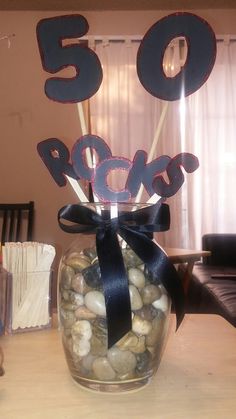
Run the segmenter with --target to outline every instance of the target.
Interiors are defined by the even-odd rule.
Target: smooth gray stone
[[[100,380],[106,381],[113,380],[116,378],[116,374],[114,370],[106,357],[98,357],[100,358],[96,358],[93,363],[92,366],[93,371],[96,377]]]
[[[130,372],[134,370],[136,366],[136,358],[134,354],[130,351],[123,351],[118,348],[115,346],[108,350],[107,356],[109,361],[111,365],[115,371],[120,374],[124,374]]]

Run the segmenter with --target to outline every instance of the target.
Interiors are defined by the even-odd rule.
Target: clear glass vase
[[[125,266],[127,273],[132,315],[132,329],[108,350],[107,341],[107,327],[105,302],[99,264],[96,249],[95,235],[79,234],[76,239],[65,253],[61,259],[58,276],[58,301],[59,319],[63,345],[68,366],[73,379],[81,385],[90,389],[108,392],[120,392],[138,389],[147,384],[157,369],[160,362],[167,334],[171,300],[163,285],[149,273],[143,262],[123,240],[119,240]],[[134,210],[134,205],[128,204],[119,204],[111,209],[111,204],[84,204],[98,212],[109,211],[112,217],[117,213]],[[135,204],[135,209],[141,208],[143,204]]]

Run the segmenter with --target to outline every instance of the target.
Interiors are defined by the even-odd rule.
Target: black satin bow
[[[68,205],[60,209],[58,213],[58,222],[62,230],[69,233],[83,233],[87,234],[96,233],[96,240],[97,252],[104,292],[107,318],[108,336],[108,345],[109,349],[113,345],[132,328],[131,309],[127,275],[117,235],[119,234],[144,263],[156,282],[161,281],[171,298],[175,309],[178,328],[184,316],[184,293],[181,281],[174,267],[163,250],[158,245],[154,243],[150,237],[155,232],[165,231],[169,229],[170,221],[169,206],[158,201],[155,205],[145,207],[135,211],[121,213],[117,218],[110,219],[106,211],[102,211],[102,216],[88,207],[78,204]],[[62,219],[76,224],[69,225],[62,223]]]

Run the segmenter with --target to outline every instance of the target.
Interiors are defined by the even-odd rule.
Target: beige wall
[[[64,105],[48,100],[44,93],[44,83],[48,76],[42,69],[36,38],[35,30],[37,22],[44,17],[63,15],[65,12],[0,12],[0,36],[14,33],[15,37],[11,39],[11,45],[9,49],[6,40],[0,41],[0,90],[1,94],[0,109],[1,146],[0,151],[0,202],[16,202],[34,200],[36,208],[35,233],[35,240],[55,244],[57,251],[57,261],[60,256],[62,250],[70,243],[73,238],[60,230],[57,224],[57,212],[60,207],[68,203],[76,202],[76,196],[69,186],[60,189],[52,179],[36,152],[37,143],[42,140],[51,137],[59,138],[70,148],[81,133],[79,120],[76,105]],[[143,35],[150,26],[161,17],[167,15],[169,11],[122,12],[86,12],[82,13],[88,20],[90,27],[89,34],[128,34]],[[193,11],[210,23],[217,34],[235,33],[236,10],[217,10],[213,12],[209,10]]]

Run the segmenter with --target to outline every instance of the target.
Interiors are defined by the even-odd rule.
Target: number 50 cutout
[[[152,95],[163,100],[172,101],[180,99],[182,95],[187,96],[199,89],[205,83],[213,68],[216,56],[216,39],[213,31],[207,22],[201,18],[193,14],[185,12],[178,12],[170,15],[156,22],[148,31],[141,42],[137,56],[137,74],[142,85]],[[89,28],[87,20],[82,15],[66,15],[40,20],[37,26],[37,35],[43,68],[50,73],[55,73],[68,66],[73,66],[76,71],[76,76],[72,78],[53,77],[48,79],[45,84],[45,93],[49,98],[62,103],[80,102],[93,96],[99,88],[102,81],[102,70],[100,61],[95,52],[86,46],[77,44],[62,46],[62,39],[82,37],[87,33]],[[171,40],[182,35],[186,39],[188,47],[187,59],[181,71],[175,77],[167,77],[163,70],[163,61],[164,53]]]

